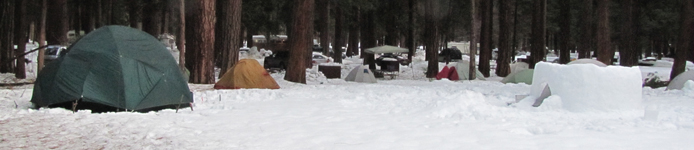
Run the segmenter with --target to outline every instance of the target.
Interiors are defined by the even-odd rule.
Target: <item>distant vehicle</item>
[[[62,56],[63,56],[68,52],[66,47],[65,46],[57,45],[50,45],[46,47],[44,61],[47,63],[57,59]]]
[[[312,55],[312,65],[318,65],[322,63],[330,63],[332,60],[333,59],[320,53],[318,53],[314,52]]]
[[[265,69],[277,68],[282,69],[286,69],[288,64],[289,56],[289,51],[279,51],[267,57],[265,57],[263,65]]]
[[[402,65],[408,65],[409,63],[409,62],[406,57],[399,56],[391,53],[385,53],[385,54],[380,56],[380,57],[375,60],[375,62],[377,65],[382,66],[383,62],[386,61],[396,61],[398,62]]]
[[[450,61],[453,62],[457,61],[462,59],[462,54],[460,50],[456,48],[446,48],[448,49],[444,49],[439,53],[438,60],[439,62],[443,62],[446,61],[445,58],[446,56],[450,57]]]

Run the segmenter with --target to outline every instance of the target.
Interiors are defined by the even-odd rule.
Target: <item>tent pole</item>
[[[180,101],[176,108],[176,113],[177,113],[181,105],[182,101],[182,99],[184,95],[181,95]]]
[[[72,109],[73,113],[77,112],[76,111],[76,108],[78,104],[78,101],[81,99],[77,99],[73,102]]]

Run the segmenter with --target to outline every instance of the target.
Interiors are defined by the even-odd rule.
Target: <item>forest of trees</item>
[[[310,52],[312,38],[320,41],[324,53],[328,54],[329,42],[335,47],[347,46],[347,56],[362,54],[359,50],[386,44],[409,48],[412,55],[416,46],[424,46],[428,62],[427,77],[433,78],[438,70],[437,53],[450,41],[472,41],[479,44],[479,64],[470,63],[483,72],[484,76],[490,76],[493,49],[498,48],[497,67],[495,71],[498,76],[507,76],[510,72],[509,65],[518,51],[532,52],[528,62],[532,68],[538,62],[544,60],[549,52],[559,55],[559,63],[569,63],[569,53],[576,52],[579,58],[595,57],[606,64],[614,64],[613,59],[615,52],[619,52],[619,64],[623,66],[636,66],[641,56],[658,58],[671,57],[675,59],[671,77],[685,71],[685,60],[694,61],[694,38],[692,20],[694,16],[694,5],[691,0],[464,0],[227,0],[2,0],[0,4],[0,73],[15,73],[16,78],[25,78],[24,61],[25,43],[36,40],[41,45],[68,45],[67,32],[71,30],[89,32],[104,25],[123,25],[141,29],[157,38],[162,34],[174,35],[177,39],[176,44],[181,51],[180,67],[190,69],[190,83],[214,83],[214,67],[225,70],[238,60],[238,48],[242,46],[244,41],[251,41],[252,35],[288,34],[292,63],[288,67],[285,79],[292,82],[305,83],[304,61]],[[375,69],[373,55],[361,55],[370,68]],[[341,63],[341,49],[336,48],[334,59]],[[248,42],[249,48],[254,43]]]

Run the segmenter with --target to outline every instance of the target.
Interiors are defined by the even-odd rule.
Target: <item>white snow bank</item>
[[[545,85],[549,86],[551,91],[551,96],[559,96],[561,100],[561,104],[563,108],[574,112],[597,111],[606,111],[618,109],[625,110],[634,109],[640,106],[642,99],[642,90],[641,73],[638,67],[624,67],[616,66],[600,67],[590,64],[563,65],[541,62],[536,65],[530,93],[530,98],[526,98],[526,100],[532,99],[533,100],[541,95]]]

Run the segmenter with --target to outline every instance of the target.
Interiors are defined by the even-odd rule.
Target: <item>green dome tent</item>
[[[533,84],[532,83],[534,71],[534,69],[526,69],[524,70],[518,71],[514,73],[512,73],[506,77],[500,82],[504,83],[525,83],[529,85]]]
[[[77,101],[77,109],[109,109],[103,111],[122,110],[145,111],[166,108],[175,108],[181,106],[188,106],[192,101],[192,95],[187,84],[172,55],[158,40],[149,34],[133,28],[122,26],[106,26],[91,32],[69,47],[66,55],[49,64],[45,68],[38,76],[31,101],[37,107],[52,107],[71,106],[73,102]]]

